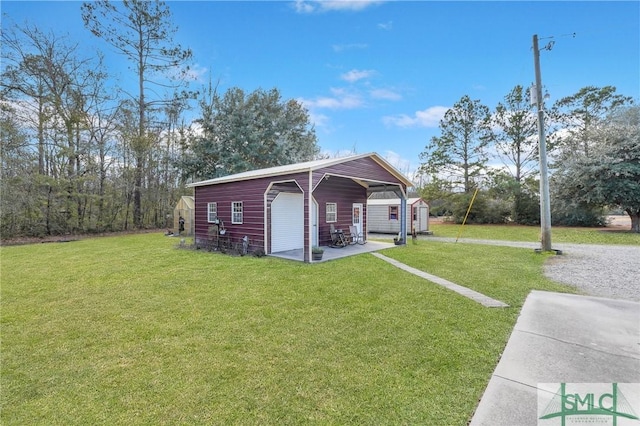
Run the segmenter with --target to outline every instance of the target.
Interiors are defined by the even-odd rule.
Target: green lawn
[[[427,242],[386,250],[384,254],[509,303],[511,308],[493,310],[402,271],[368,254],[312,265],[272,258],[236,257],[174,248],[177,240],[156,233],[1,248],[1,425],[171,424],[337,424],[433,424],[464,425],[471,416],[506,343],[529,290],[571,291],[544,278],[541,272],[545,257],[524,249]]]
[[[465,238],[539,242],[541,230],[539,226],[497,225],[466,225],[462,227],[458,224],[431,223],[429,227],[435,236],[444,237]],[[551,242],[566,243],[603,244],[640,245],[640,234],[623,230],[583,228],[551,227]]]

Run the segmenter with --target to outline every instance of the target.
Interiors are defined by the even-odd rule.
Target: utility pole
[[[533,35],[533,48],[535,72],[535,85],[538,120],[539,157],[540,173],[540,206],[541,228],[541,251],[552,251],[551,236],[551,224],[550,201],[547,162],[546,145],[544,125],[544,110],[540,66],[538,40],[537,35]],[[551,43],[546,49],[551,49]]]

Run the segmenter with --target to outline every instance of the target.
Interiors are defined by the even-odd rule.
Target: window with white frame
[[[208,223],[212,223],[216,220],[217,216],[217,203],[215,202],[210,202],[212,203],[208,203]]]
[[[242,224],[243,222],[243,202],[232,202],[231,206],[232,212],[232,224]]]
[[[337,203],[326,203],[326,222],[328,223],[337,222]]]

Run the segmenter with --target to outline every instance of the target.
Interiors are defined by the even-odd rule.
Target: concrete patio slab
[[[353,244],[338,248],[326,247],[322,247],[324,250],[323,259],[319,261],[314,261],[314,263],[323,262],[370,252],[396,247],[393,243],[388,243],[376,241],[368,241],[364,244]],[[303,251],[301,247],[300,249],[286,251],[269,254],[270,256],[299,261],[303,261]]]

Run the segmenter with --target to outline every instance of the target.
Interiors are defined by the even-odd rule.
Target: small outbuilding
[[[324,159],[245,172],[190,184],[194,189],[195,205],[195,245],[207,246],[211,244],[213,235],[220,235],[220,230],[224,229],[225,242],[229,244],[248,243],[248,251],[262,251],[266,254],[285,253],[299,253],[299,261],[312,262],[311,252],[313,246],[327,246],[331,244],[331,229],[349,230],[352,225],[362,236],[367,234],[367,199],[374,192],[393,192],[400,200],[400,212],[405,213],[407,188],[414,186],[412,182],[376,153],[369,153],[339,158]],[[400,220],[400,229],[407,229],[406,220]]]
[[[173,227],[174,231],[174,235],[183,235],[190,236],[194,235],[194,225],[195,201],[193,196],[182,196],[174,209]],[[180,219],[183,218],[183,231],[180,230],[181,226]]]
[[[369,199],[367,202],[369,233],[381,233],[398,234],[401,229],[401,206],[402,200],[398,198],[392,199]],[[406,213],[407,233],[411,233],[414,229],[417,234],[429,234],[429,205],[421,198],[410,198],[406,200],[407,206]]]

